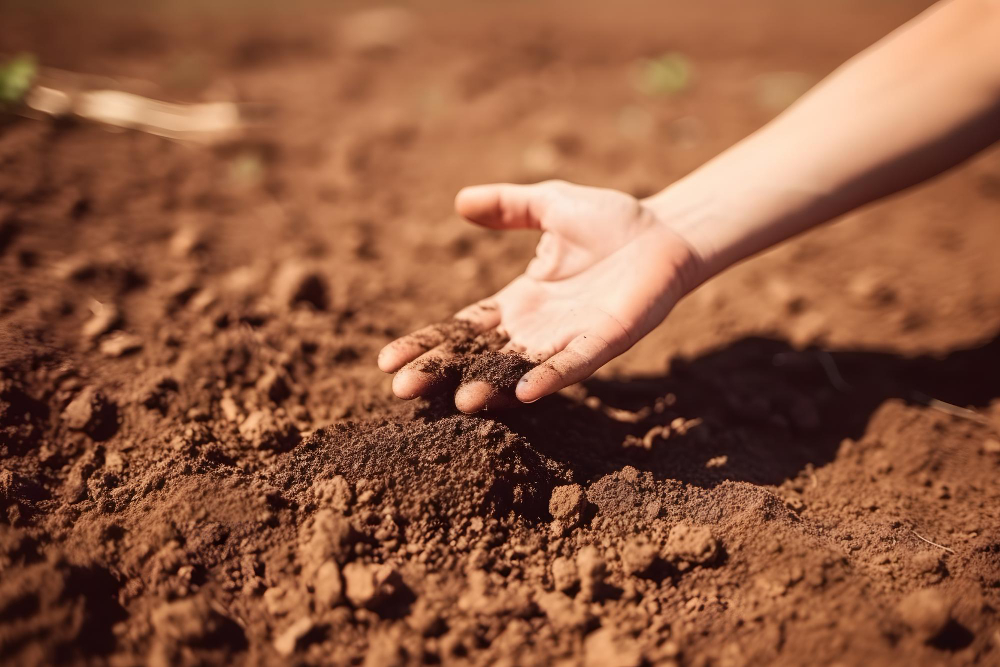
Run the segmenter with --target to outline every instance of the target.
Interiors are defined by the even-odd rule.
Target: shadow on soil
[[[533,444],[539,451],[570,466],[579,480],[592,479],[630,465],[655,475],[701,486],[713,486],[727,479],[775,485],[802,472],[808,465],[821,466],[831,461],[844,438],[860,439],[873,412],[888,399],[897,398],[912,404],[926,404],[932,399],[963,407],[984,407],[1000,395],[1000,340],[1000,336],[979,347],[953,351],[941,357],[903,357],[893,354],[864,351],[795,350],[780,339],[748,338],[694,359],[674,359],[667,375],[615,381],[592,380],[584,384],[589,395],[601,399],[598,407],[557,395],[525,409],[491,415]],[[702,420],[683,435],[672,433],[666,437],[646,437],[648,449],[641,444],[652,428],[669,423],[677,417]]]

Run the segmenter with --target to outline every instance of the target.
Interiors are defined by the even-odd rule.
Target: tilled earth
[[[589,664],[995,664],[1000,654],[1000,159],[990,153],[935,184],[862,212],[730,271],[689,297],[660,329],[595,379],[518,411],[459,416],[446,400],[399,403],[373,361],[383,343],[496,290],[525,266],[534,238],[472,229],[449,212],[452,193],[467,183],[559,177],[648,195],[770,119],[806,85],[921,9],[921,3],[780,2],[694,6],[657,3],[447,3],[372,14],[369,5],[333,9],[303,1],[282,6],[176,3],[142,13],[119,4],[3,3],[0,52],[32,51],[48,66],[152,82],[171,100],[235,99],[268,105],[272,113],[247,138],[213,146],[182,145],[143,134],[9,116],[0,119],[0,657],[8,664]],[[694,72],[683,90],[656,97],[635,83],[643,58],[684,53]]]

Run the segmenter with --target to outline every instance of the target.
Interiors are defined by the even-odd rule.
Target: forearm
[[[703,262],[700,281],[749,256],[816,225],[936,175],[1000,139],[1000,0],[950,0],[940,3],[844,65],[774,121],[677,183],[646,201],[648,207],[690,243]]]

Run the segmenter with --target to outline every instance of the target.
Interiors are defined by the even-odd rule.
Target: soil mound
[[[339,475],[358,491],[391,506],[412,522],[427,521],[448,524],[475,516],[492,516],[503,518],[512,513],[525,518],[539,518],[544,514],[550,491],[565,470],[501,424],[488,419],[455,415],[432,421],[375,424],[357,423],[340,424],[317,431],[297,450],[287,472],[293,490],[299,486],[294,480],[314,480],[321,485],[325,479]]]

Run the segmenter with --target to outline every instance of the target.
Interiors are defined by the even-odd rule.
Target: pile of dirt
[[[5,8],[0,52],[34,51],[51,66],[160,80],[183,98],[199,98],[191,78],[275,106],[274,124],[233,145],[194,147],[88,126],[3,117],[0,127],[0,655],[11,664],[446,664],[721,665],[903,662],[916,665],[994,664],[1000,647],[1000,270],[996,216],[1000,163],[990,155],[952,179],[859,219],[811,234],[706,284],[606,374],[518,410],[458,415],[450,395],[407,403],[396,400],[374,359],[383,344],[498,290],[525,265],[535,238],[477,230],[447,218],[453,191],[469,182],[534,180],[554,174],[640,192],[679,176],[768,118],[747,96],[749,72],[808,67],[819,75],[918,10],[908,3],[858,7],[863,23],[839,3],[811,3],[808,23],[798,3],[777,0],[773,13],[736,1],[724,8],[637,6],[569,11],[560,5],[442,6],[421,17],[404,11],[346,16],[310,5],[299,12],[205,13],[187,6],[152,18],[72,8]],[[483,379],[508,390],[531,365],[496,338],[453,323],[430,333],[426,347],[449,343],[454,356],[435,370],[454,381]],[[628,77],[648,55],[680,49],[697,65],[698,85],[677,98],[637,99]]]

